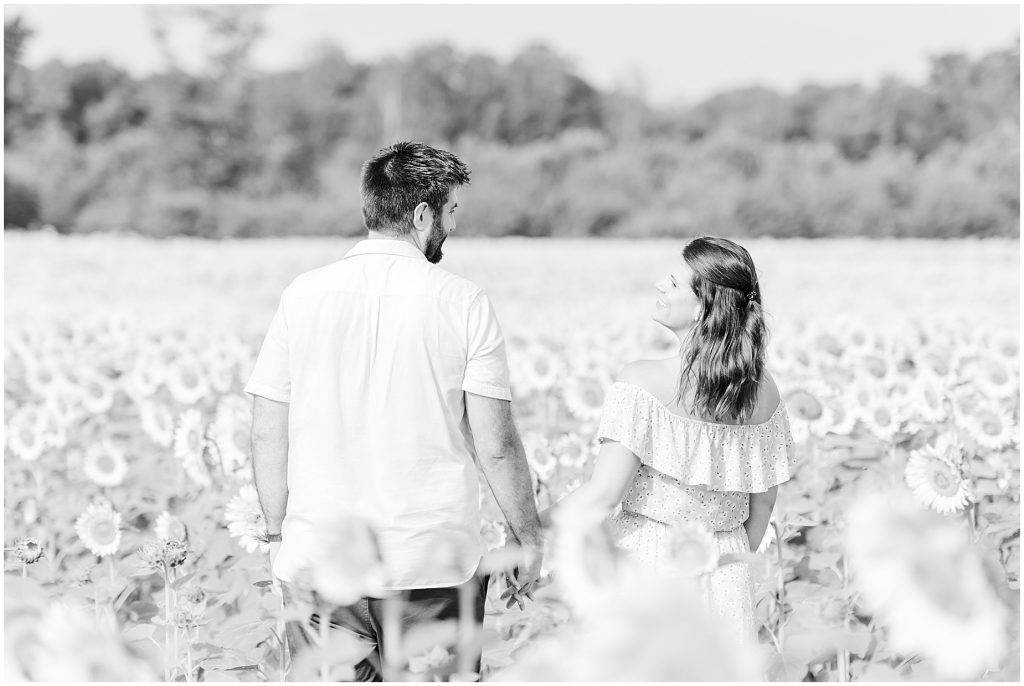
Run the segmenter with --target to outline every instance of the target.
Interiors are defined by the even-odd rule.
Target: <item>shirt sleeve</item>
[[[468,314],[467,330],[468,334],[468,357],[462,389],[475,394],[503,400],[511,400],[509,373],[505,341],[497,317],[489,300],[483,292],[478,292],[471,302]]]
[[[280,402],[289,402],[290,396],[289,353],[286,320],[284,310],[284,301],[283,296],[273,318],[248,382],[244,389],[245,392]]]

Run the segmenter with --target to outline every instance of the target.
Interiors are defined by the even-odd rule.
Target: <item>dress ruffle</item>
[[[795,460],[795,449],[785,405],[781,402],[769,420],[763,423],[746,425],[728,425],[697,420],[672,413],[650,393],[635,384],[615,382],[606,397],[597,437],[617,441],[634,453],[645,465],[688,486],[705,486],[715,491],[763,492],[790,479]]]

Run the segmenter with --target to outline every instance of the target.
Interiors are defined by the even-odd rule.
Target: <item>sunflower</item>
[[[842,396],[833,396],[833,398],[826,400],[827,410],[827,415],[832,423],[825,429],[826,433],[843,436],[848,435],[853,432],[858,418],[858,414],[846,405]]]
[[[903,420],[897,408],[885,398],[876,398],[866,407],[861,409],[860,418],[868,429],[879,439],[885,441],[891,440],[899,430]]]
[[[164,541],[171,540],[187,540],[188,536],[187,528],[181,519],[171,514],[165,510],[159,514],[154,525],[154,532],[157,538]]]
[[[167,369],[159,361],[154,353],[147,351],[139,356],[123,382],[123,389],[129,397],[138,402],[155,394],[163,383],[167,374]]]
[[[815,351],[827,357],[837,358],[841,356],[845,348],[840,334],[829,330],[819,329],[810,336],[810,343]]]
[[[548,441],[542,434],[531,430],[523,435],[522,440],[528,463],[532,471],[536,473],[541,482],[545,482],[551,478],[558,469],[558,458],[553,454]]]
[[[218,410],[217,416],[211,428],[214,444],[217,450],[224,473],[230,476],[242,476],[243,472],[248,473],[249,459],[249,446],[250,440],[249,431],[250,427],[238,420],[237,415],[227,412],[223,413]]]
[[[57,390],[66,385],[66,381],[58,368],[57,360],[50,356],[43,356],[38,358],[34,358],[30,361],[26,360],[25,369],[25,381],[28,387],[34,395],[44,398],[48,397]]]
[[[28,405],[21,408],[12,416],[8,423],[6,434],[7,444],[11,451],[23,461],[36,461],[49,447],[43,431],[40,409],[35,406]]]
[[[81,391],[81,401],[84,408],[93,415],[100,415],[109,411],[113,404],[115,388],[113,383],[101,375],[93,371],[85,371],[79,378],[79,387]]]
[[[66,429],[73,424],[84,415],[81,399],[81,391],[69,387],[59,389],[47,397],[44,405],[60,426]]]
[[[568,378],[563,389],[563,397],[567,408],[574,417],[585,422],[592,422],[600,419],[606,391],[610,384],[610,380],[599,375],[591,375],[587,376],[573,376]]]
[[[74,527],[79,538],[88,549],[96,556],[103,557],[117,553],[120,544],[122,516],[112,508],[109,502],[104,501],[99,503],[90,504],[85,512],[77,518]]]
[[[885,385],[889,384],[895,373],[895,369],[891,360],[884,352],[860,352],[849,361],[859,372],[864,373],[868,379]]]
[[[127,472],[127,464],[123,452],[107,441],[91,445],[86,451],[82,466],[85,475],[95,484],[109,487],[116,486],[122,483]]]
[[[143,400],[139,406],[140,423],[144,433],[157,445],[165,448],[169,447],[174,443],[175,435],[175,426],[174,417],[170,409],[166,405],[150,400]]]
[[[199,360],[189,355],[177,359],[174,364],[170,366],[165,382],[176,401],[184,405],[192,405],[200,401],[210,393],[211,389]]]
[[[583,438],[575,432],[562,435],[557,439],[552,447],[552,451],[557,457],[560,464],[572,470],[581,470],[595,457],[597,444]]]
[[[914,358],[915,366],[930,373],[940,379],[951,379],[956,376],[957,362],[954,358],[954,349],[950,346],[932,342],[918,349]]]
[[[961,379],[976,385],[979,391],[985,396],[998,399],[1009,399],[1018,397],[1019,387],[1019,380],[1012,367],[996,358],[979,358],[964,364],[959,373]]]
[[[176,457],[182,460],[185,471],[194,480],[201,485],[208,486],[212,483],[204,456],[207,449],[206,433],[200,412],[195,409],[189,409],[180,414],[174,436],[174,453]]]
[[[911,414],[926,422],[940,422],[945,420],[948,414],[947,403],[949,395],[944,383],[932,374],[926,373],[920,373],[914,381],[911,391],[911,404],[909,410]]]
[[[1019,340],[1018,335],[1010,330],[1001,330],[990,332],[985,338],[983,344],[987,350],[1004,363],[1015,367],[1019,362]]]
[[[792,387],[783,394],[783,400],[793,424],[804,424],[807,431],[817,436],[821,436],[830,430],[833,424],[830,406],[825,402],[829,395],[828,389],[821,384],[814,381],[808,380]]]
[[[715,534],[698,522],[684,521],[673,526],[669,535],[668,556],[674,568],[685,575],[694,577],[712,572],[717,568],[719,559],[719,548]]]
[[[878,346],[878,339],[871,329],[861,320],[851,318],[842,324],[841,334],[846,353],[858,356],[874,352]]]
[[[240,489],[237,495],[228,502],[225,511],[225,517],[228,523],[229,534],[233,537],[239,539],[239,543],[250,553],[258,551],[265,553],[269,550],[269,544],[266,540],[266,521],[261,507],[256,489],[251,484],[245,484]]]
[[[521,373],[527,389],[544,393],[555,386],[562,373],[561,359],[545,346],[539,343],[535,343],[525,350],[521,360]]]
[[[146,540],[139,549],[137,555],[145,568],[159,570],[166,566],[171,568],[179,566],[186,560],[188,552],[187,546],[184,540],[177,539],[163,540],[165,539]]]
[[[231,418],[246,424],[251,423],[251,402],[239,395],[233,394],[228,394],[220,397],[217,403],[215,415],[216,419],[225,418]]]
[[[38,539],[29,537],[16,540],[13,549],[14,556],[20,561],[26,564],[33,564],[43,557],[44,551]]]
[[[980,446],[994,450],[999,450],[1013,445],[1017,435],[1018,428],[1014,423],[1010,415],[992,401],[980,403],[973,407],[969,413],[962,414],[962,423],[967,432]]]
[[[963,510],[971,502],[970,485],[961,472],[960,460],[954,461],[959,449],[948,438],[944,436],[939,439],[934,447],[928,447],[912,452],[905,468],[905,480],[919,501],[931,509],[944,514],[949,514]]]
[[[1010,614],[993,585],[994,575],[989,572],[961,522],[945,519],[922,508],[906,495],[895,492],[875,492],[853,499],[845,517],[844,545],[854,585],[861,591],[861,604],[889,629],[889,648],[900,654],[917,654],[931,661],[939,679],[972,681],[1003,658],[1008,648],[1007,624]]]
[[[495,550],[504,547],[507,541],[507,535],[505,527],[500,521],[485,521],[481,522],[481,534],[488,551]]]

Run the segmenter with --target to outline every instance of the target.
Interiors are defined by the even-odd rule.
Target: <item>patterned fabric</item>
[[[645,389],[630,383],[615,382],[606,398],[597,438],[619,442],[638,457],[642,463],[622,503],[622,510],[611,518],[611,528],[619,546],[639,562],[659,567],[669,564],[670,526],[681,521],[698,521],[715,533],[721,555],[749,552],[749,542],[743,524],[749,516],[749,493],[763,492],[790,479],[796,455],[787,412],[782,401],[766,423],[731,425],[702,421],[674,414]],[[701,577],[702,594],[712,613],[727,623],[738,638],[757,641],[752,573],[748,562],[733,562]]]
[[[718,567],[714,572],[700,576],[700,594],[709,612],[723,623],[727,631],[739,641],[756,643],[758,633],[752,570],[748,562],[735,562]],[[623,511],[610,519],[610,528],[618,546],[638,562],[656,567],[667,567],[671,527],[643,516]],[[744,528],[740,526],[730,531],[715,533],[720,555],[749,552],[749,542]]]
[[[650,393],[635,384],[616,382],[612,386],[606,399],[598,432],[598,438],[615,440],[625,446],[650,468],[689,486],[703,485],[720,492],[736,491],[748,493],[762,492],[789,479],[795,454],[788,416],[784,404],[780,403],[769,420],[760,424],[730,425],[697,420],[672,413]]]

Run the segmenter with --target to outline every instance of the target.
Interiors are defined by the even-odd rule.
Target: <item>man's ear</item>
[[[425,232],[429,233],[431,229],[433,220],[433,213],[428,203],[422,202],[415,207],[413,214],[413,224],[418,232]]]

